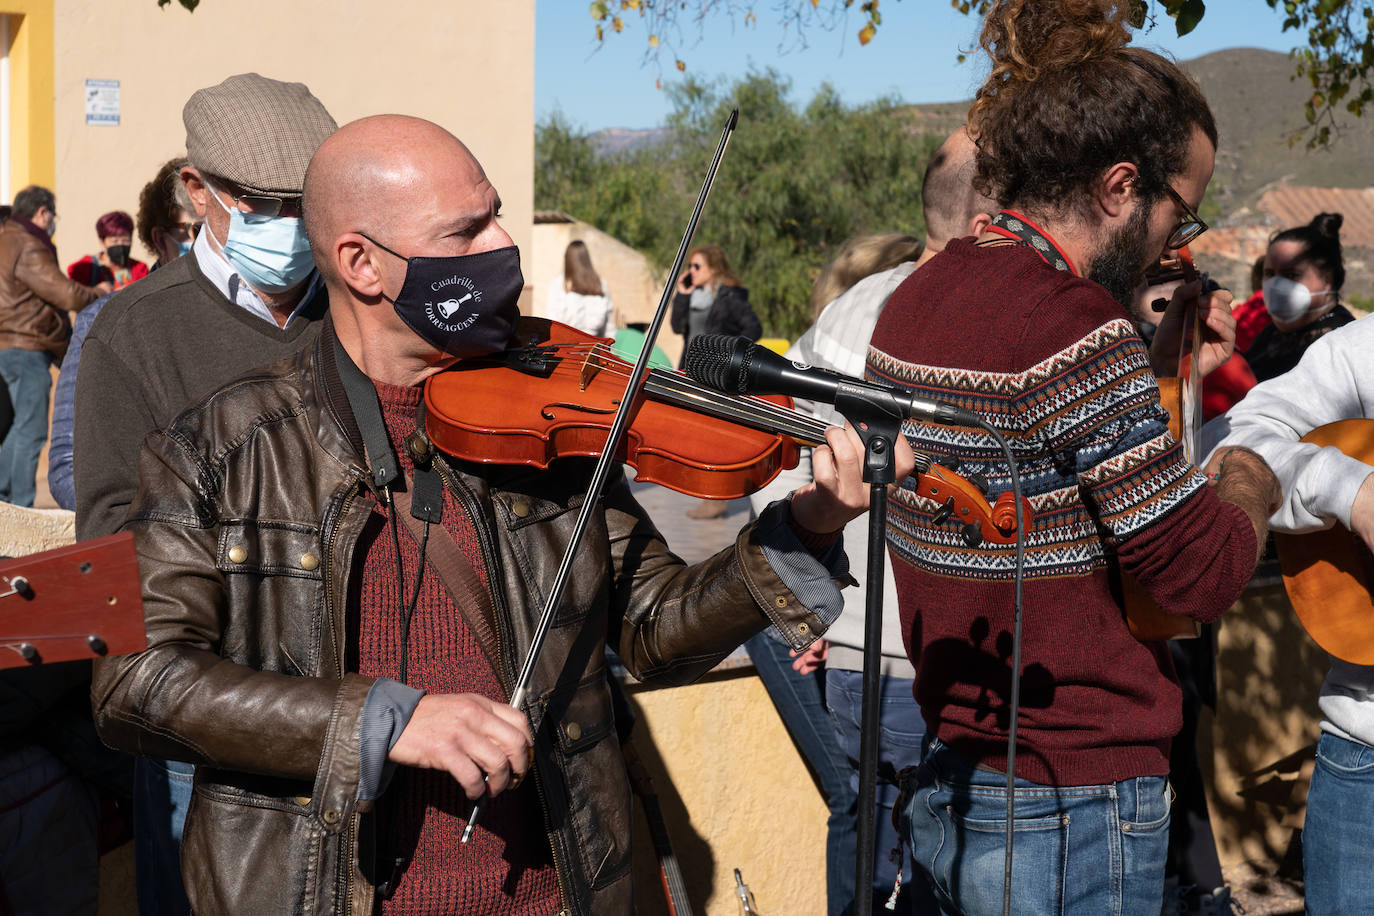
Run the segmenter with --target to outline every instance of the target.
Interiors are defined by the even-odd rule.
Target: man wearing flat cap
[[[183,109],[188,163],[179,174],[189,206],[205,222],[190,252],[112,298],[93,324],[85,343],[77,379],[74,463],[77,535],[83,540],[119,530],[138,489],[137,457],[146,435],[167,425],[181,410],[230,381],[312,343],[328,303],[305,234],[300,205],[306,168],[315,150],[337,128],[334,120],[304,84],[275,81],[250,72],[193,93]],[[146,912],[187,911],[179,877],[177,846],[190,792],[191,768],[185,764],[140,759],[134,800],[140,826],[135,837],[141,911]]]

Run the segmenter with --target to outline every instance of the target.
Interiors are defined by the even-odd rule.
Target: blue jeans
[[[52,381],[49,368],[53,360],[47,351],[16,349],[0,349],[0,372],[13,406],[14,420],[0,447],[0,500],[19,506],[32,507],[36,493],[36,475],[40,454],[48,436],[48,406]]]
[[[827,913],[831,916],[841,916],[853,899],[857,838],[854,816],[857,796],[848,779],[849,766],[826,708],[823,693],[823,671],[804,676],[793,670],[787,647],[762,632],[745,642],[745,646],[764,686],[787,729],[818,781],[828,809],[826,855]]]
[[[134,832],[136,877],[139,912],[142,916],[183,916],[191,910],[183,886],[180,862],[180,845],[184,823],[192,792],[194,767],[187,763],[138,757],[135,766],[134,795],[135,828]]]
[[[888,912],[883,909],[894,887],[898,865],[890,860],[890,852],[898,846],[898,835],[891,817],[899,792],[897,775],[901,770],[918,765],[921,757],[925,725],[913,695],[912,679],[884,677],[880,679],[880,702],[877,776],[876,851],[873,884],[874,912]],[[861,742],[863,672],[829,668],[826,673],[826,701],[834,722],[839,742],[847,757],[850,784],[855,800],[854,818],[856,830]],[[898,901],[896,913],[935,913],[933,905],[919,905],[914,885],[905,884]]]
[[[1374,897],[1374,748],[1324,732],[1317,745],[1316,761],[1307,799],[1307,812],[1302,837],[1307,913],[1317,916],[1368,912]]]
[[[1018,779],[1015,800],[1015,841],[1012,880],[1013,911],[1020,916],[1063,914],[1094,916],[1159,916],[1162,906],[1172,790],[1164,777],[1141,777],[1103,785],[1053,787]],[[921,766],[904,774],[905,805],[900,826],[910,840],[913,862],[932,886],[944,913],[971,916],[1002,913],[1006,787],[1004,774],[975,769],[938,739],[930,739]]]

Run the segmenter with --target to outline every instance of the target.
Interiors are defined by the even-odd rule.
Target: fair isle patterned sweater
[[[1010,441],[1034,516],[1027,544],[1017,775],[1042,784],[1089,785],[1168,773],[1168,743],[1181,726],[1180,694],[1166,647],[1136,641],[1127,630],[1111,564],[1133,574],[1165,610],[1206,622],[1215,619],[1239,596],[1253,569],[1257,542],[1243,511],[1218,499],[1169,433],[1146,349],[1125,310],[1099,286],[1052,266],[1019,242],[981,246],[957,239],[894,292],[876,327],[869,354],[868,376],[979,412]],[[1013,613],[1015,547],[965,546],[956,524],[934,524],[936,505],[906,488],[891,502],[888,535],[907,650],[918,673],[916,694],[930,731],[974,763],[1005,771]],[[1006,461],[990,436],[980,430],[909,422],[905,430],[914,447],[936,458],[958,458],[962,475],[982,473],[994,495],[1011,487]]]

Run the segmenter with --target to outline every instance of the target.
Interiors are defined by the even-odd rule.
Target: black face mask
[[[130,258],[131,246],[126,244],[120,245],[112,245],[107,247],[106,252],[110,262],[118,266],[123,267],[129,266]]]
[[[520,317],[518,300],[523,284],[518,248],[510,246],[470,255],[446,257],[406,257],[363,234],[381,249],[408,263],[401,292],[391,302],[397,314],[419,337],[438,349],[459,358],[481,355],[505,349]]]

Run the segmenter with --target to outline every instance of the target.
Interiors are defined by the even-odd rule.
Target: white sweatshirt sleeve
[[[1256,386],[1231,411],[1208,424],[1202,432],[1208,453],[1221,445],[1249,447],[1261,455],[1273,470],[1283,489],[1283,503],[1271,519],[1273,528],[1284,531],[1301,531],[1329,527],[1334,520],[1348,527],[1355,494],[1374,468],[1333,448],[1300,443],[1299,439],[1317,427],[1345,419],[1374,417],[1374,373],[1369,362],[1374,351],[1374,321],[1360,320],[1326,334],[1310,346],[1294,370]]]

